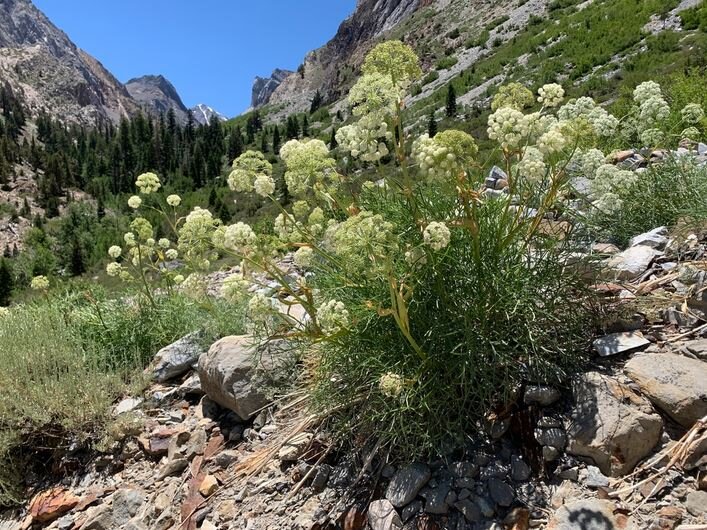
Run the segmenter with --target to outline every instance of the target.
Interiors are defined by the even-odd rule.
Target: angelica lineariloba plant
[[[284,208],[276,198],[271,166],[260,152],[248,151],[235,160],[227,182],[232,190],[266,196],[281,209],[274,222],[275,239],[239,221],[227,227],[200,207],[171,223],[178,238],[176,250],[189,261],[192,270],[206,270],[214,253],[228,254],[241,261],[240,271],[224,283],[225,296],[247,301],[251,332],[261,340],[282,337],[317,345],[315,393],[335,402],[347,425],[375,432],[387,443],[396,444],[411,453],[431,450],[481,417],[493,405],[503,401],[522,380],[553,382],[565,376],[586,344],[589,316],[583,282],[573,261],[571,240],[548,236],[548,230],[567,207],[570,175],[579,167],[594,179],[592,201],[606,208],[612,192],[630,176],[608,169],[606,155],[597,148],[636,122],[617,119],[588,97],[564,102],[564,89],[558,84],[543,85],[536,95],[517,83],[498,92],[488,124],[488,136],[497,143],[507,177],[506,190],[495,197],[484,186],[485,172],[474,137],[454,129],[410,141],[404,124],[406,91],[421,75],[419,60],[408,46],[394,40],[375,47],[364,63],[362,76],[352,88],[348,99],[355,121],[337,131],[337,143],[350,157],[378,166],[383,178],[379,184],[363,183],[360,194],[350,194],[352,176],[340,173],[327,145],[316,139],[291,140],[281,147],[287,189],[296,202]],[[137,266],[144,272],[159,262],[149,226],[137,219],[131,227],[129,249],[138,248]],[[651,128],[659,128],[666,112],[654,85],[637,88],[636,116],[643,114]],[[307,274],[294,284],[277,266],[277,255],[289,251]],[[261,272],[276,280],[280,287],[275,297],[247,291]],[[282,305],[301,305],[310,318],[299,323],[284,315]],[[138,178],[143,195],[160,189],[153,177]],[[690,123],[700,117],[699,109],[690,107],[682,113]],[[396,165],[383,166],[380,161],[392,154]],[[200,282],[194,273],[181,285]],[[144,207],[139,197],[131,202],[137,210]],[[122,275],[122,265],[109,265]]]

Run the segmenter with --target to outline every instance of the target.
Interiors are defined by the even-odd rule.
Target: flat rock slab
[[[631,247],[624,251],[614,256],[606,262],[614,277],[619,280],[632,280],[637,278],[645,272],[651,264],[655,258],[662,254],[661,252],[649,246],[639,245],[640,246]]]
[[[372,530],[398,530],[403,527],[403,523],[394,506],[387,500],[383,499],[372,502],[369,507],[368,512],[368,524]]]
[[[664,248],[668,241],[668,228],[663,226],[664,227],[659,227],[643,234],[638,235],[631,239],[630,243],[630,247],[643,246],[648,246],[660,250]]]
[[[398,470],[392,478],[386,491],[386,497],[394,507],[401,508],[414,500],[421,489],[431,479],[431,473],[430,469],[427,465],[420,463],[415,463]]]
[[[196,363],[203,350],[199,343],[200,333],[194,332],[163,348],[156,354],[153,363],[153,377],[158,382],[166,382],[183,374],[190,370],[192,366]]]
[[[622,332],[610,334],[593,341],[593,346],[597,354],[602,357],[607,357],[624,353],[632,352],[649,345],[650,341],[645,338],[641,332]]]
[[[655,412],[649,401],[636,393],[629,387],[610,377],[594,372],[580,375],[573,383],[573,392],[575,404],[571,414],[571,422],[567,429],[568,439],[567,452],[573,455],[592,458],[601,471],[608,476],[621,476],[631,471],[639,461],[649,454],[660,440],[663,424],[661,417]]]
[[[658,407],[685,428],[691,428],[697,420],[707,415],[707,362],[671,353],[642,354],[633,357],[625,366],[626,373],[640,388],[643,393]]]
[[[638,528],[629,517],[616,511],[616,506],[612,501],[588,499],[569,503],[559,508],[554,515],[547,526],[547,530],[638,530]]]

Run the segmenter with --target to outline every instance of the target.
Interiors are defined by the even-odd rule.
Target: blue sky
[[[252,81],[256,75],[267,76],[276,67],[296,69],[307,52],[322,45],[334,35],[339,25],[355,8],[355,0],[37,0],[33,2],[80,47],[98,59],[121,81],[147,74],[162,74],[174,84],[187,107],[204,102],[230,117],[242,113],[250,103]]]

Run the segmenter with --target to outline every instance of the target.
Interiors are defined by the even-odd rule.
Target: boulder
[[[693,359],[680,355],[668,353],[659,353],[655,354],[636,355],[625,366],[626,373],[640,388],[643,393],[659,408],[685,428],[690,428],[698,420],[707,415],[707,363],[697,359]]]
[[[567,431],[568,437],[567,453],[591,458],[606,476],[621,476],[631,471],[640,460],[649,454],[660,440],[663,424],[661,417],[654,411],[649,401],[633,392],[629,387],[610,377],[592,371],[579,377],[573,383],[573,392],[575,404]]]
[[[661,252],[649,246],[639,245],[640,246],[631,247],[609,259],[606,263],[613,274],[618,280],[632,280],[643,274],[648,268],[656,257],[661,256]]]
[[[161,349],[155,356],[152,369],[153,377],[157,382],[165,382],[184,374],[196,363],[203,350],[199,342],[200,334],[196,332],[190,334],[167,346]]]
[[[395,507],[399,508],[404,506],[414,500],[418,493],[429,480],[431,476],[430,468],[427,465],[419,463],[414,463],[397,471],[391,480],[386,491],[386,497]]]
[[[122,525],[126,523],[132,518],[136,516],[146,499],[145,495],[142,491],[135,489],[127,488],[119,490],[113,495],[112,514],[114,522],[118,525]]]
[[[210,399],[222,406],[235,412],[242,420],[247,421],[269,403],[265,390],[267,375],[273,376],[275,371],[284,363],[285,353],[283,347],[256,348],[253,344],[253,339],[250,335],[225,337],[212,345],[210,349],[199,357],[197,369],[202,389]]]

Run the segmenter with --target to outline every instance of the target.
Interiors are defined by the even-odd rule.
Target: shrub
[[[435,68],[438,70],[443,70],[448,69],[452,67],[458,63],[458,59],[455,57],[446,57],[441,59],[436,63]]]
[[[704,201],[707,196],[707,167],[700,167],[691,161],[671,158],[665,163],[653,166],[630,186],[617,191],[622,207],[612,211],[595,210],[590,217],[591,224],[599,236],[625,246],[633,236],[660,226],[674,226],[680,218],[697,222],[707,219],[707,206]]]

